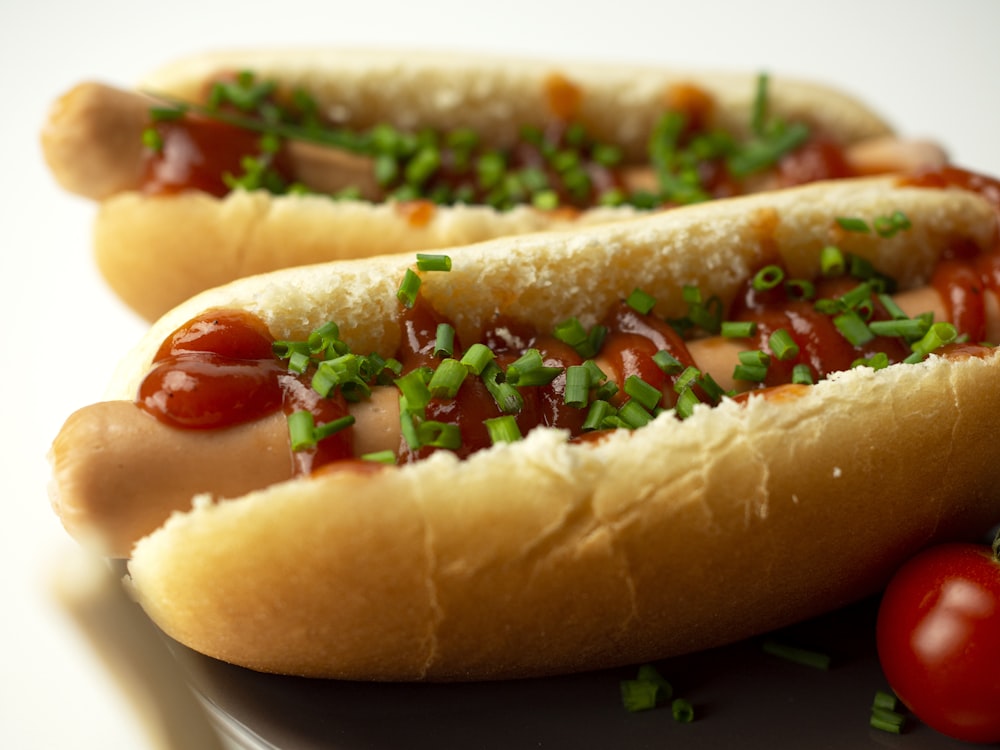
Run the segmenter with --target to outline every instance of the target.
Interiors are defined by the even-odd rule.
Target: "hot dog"
[[[980,341],[997,334],[997,209],[982,191],[904,185],[875,178],[826,183],[711,203],[583,231],[501,239],[452,253],[450,271],[421,271],[414,296],[400,282],[414,262],[405,256],[317,265],[239,281],[201,294],[161,318],[122,365],[107,402],[75,414],[53,449],[57,509],[79,538],[104,537],[105,552],[127,554],[131,587],[142,606],[169,635],[207,654],[258,670],[351,679],[456,680],[551,674],[654,659],[732,641],[837,607],[877,589],[901,560],[932,539],[978,534],[997,521],[995,441],[991,439],[1000,353]],[[163,363],[239,360],[289,379],[291,356],[313,333],[313,343],[336,359],[357,353],[403,364],[458,360],[484,340],[510,383],[524,396],[495,446],[466,445],[487,420],[505,416],[482,373],[418,409],[407,366],[391,371],[389,392],[375,373],[367,382],[371,394],[395,395],[373,406],[352,375],[322,398],[336,414],[321,413],[314,426],[353,416],[353,425],[292,452],[286,419],[264,391],[222,409],[161,406],[185,388],[147,388]],[[940,314],[903,342],[894,334],[850,343],[840,366],[825,352],[845,344],[802,322],[820,302],[798,299],[810,282],[838,284],[829,318],[860,316],[867,331],[937,309]],[[701,368],[734,347],[734,339],[711,333],[702,313],[717,309],[726,323],[757,322],[735,348],[767,352],[771,366],[762,374],[715,372],[717,392]],[[565,406],[570,366],[589,368],[559,346],[587,348],[596,325],[607,335],[591,358],[621,386],[616,394],[591,380],[586,410]],[[248,433],[260,441],[228,465],[256,488],[200,485],[205,466],[225,473],[227,461],[190,452],[204,430],[226,437],[233,452]],[[135,420],[157,436],[149,453],[133,453],[136,439],[94,440],[107,426]],[[407,439],[408,429],[459,422],[459,444],[435,449]],[[187,496],[164,500],[143,476],[159,456],[163,474],[192,479]],[[858,265],[864,283],[823,281],[828,246]],[[778,328],[765,320],[776,268],[793,311]],[[445,358],[428,351],[438,342],[417,314],[451,325],[456,348]],[[536,386],[520,356],[526,346],[560,373]],[[534,430],[518,422],[527,411],[545,412],[553,393],[564,398]],[[604,398],[611,410],[589,431],[582,413]],[[396,432],[367,429],[382,419],[363,410],[390,411]],[[481,405],[472,421],[448,412],[451,402]],[[793,357],[772,333],[783,327],[801,352]],[[658,390],[652,399],[628,381],[630,371]],[[286,465],[250,469],[285,449]],[[359,459],[361,453],[387,453],[392,466]],[[130,493],[104,492],[110,485],[126,478]],[[148,495],[155,512],[129,510]],[[933,329],[943,346],[920,347]],[[668,349],[682,367],[660,367]],[[217,328],[227,316],[246,325]],[[284,397],[303,403],[295,384]],[[432,441],[448,431],[431,426]]]
[[[492,237],[611,221],[660,207],[826,178],[938,165],[946,158],[934,144],[900,142],[882,120],[858,102],[824,87],[779,78],[710,74],[624,66],[565,65],[494,58],[337,51],[215,54],[182,60],[150,75],[137,94],[90,83],[72,89],[55,104],[41,140],[54,176],[68,189],[101,202],[94,234],[96,261],[112,288],[133,308],[150,320],[200,290],[246,275],[321,261],[467,244]]]

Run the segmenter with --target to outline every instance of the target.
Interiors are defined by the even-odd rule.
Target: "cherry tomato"
[[[1000,558],[988,546],[971,544],[946,544],[926,550],[905,563],[889,583],[880,605],[877,626],[877,647],[883,673],[900,700],[925,724],[956,739],[972,742],[1000,742]]]

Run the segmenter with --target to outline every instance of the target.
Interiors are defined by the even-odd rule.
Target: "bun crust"
[[[552,117],[552,76],[567,79],[580,89],[579,117],[597,136],[619,145],[637,159],[645,152],[648,137],[675,84],[693,84],[715,98],[713,124],[744,134],[751,119],[755,75],[688,71],[648,67],[398,51],[295,49],[230,51],[196,56],[173,63],[151,74],[141,85],[144,90],[194,100],[204,98],[204,81],[218,73],[251,69],[288,87],[303,87],[313,93],[321,109],[345,124],[363,128],[383,121],[401,128],[472,126],[489,142],[511,143],[523,124],[543,123]],[[463,245],[496,237],[630,218],[633,209],[595,209],[574,220],[565,215],[526,208],[508,213],[485,207],[438,207],[428,223],[416,222],[401,207],[257,193],[217,199],[204,195],[156,196],[127,192],[103,203],[95,227],[96,262],[114,290],[142,316],[153,319],[198,291],[247,275],[302,264]],[[776,116],[806,122],[845,145],[891,133],[889,126],[863,104],[837,91],[811,83],[775,77],[769,83],[769,111]]]
[[[253,669],[310,676],[382,680],[475,680],[561,673],[656,659],[736,640],[835,608],[877,590],[901,561],[932,540],[980,535],[996,521],[1000,450],[986,416],[1000,408],[1000,351],[980,356],[931,358],[921,364],[850,370],[811,387],[789,387],[741,406],[729,401],[679,422],[667,414],[636,432],[618,431],[600,443],[568,444],[562,432],[543,429],[459,461],[442,452],[428,460],[363,476],[349,471],[283,483],[234,499],[201,498],[136,545],[128,567],[137,600],[166,633],[197,650]],[[455,253],[450,274],[425,274],[422,293],[460,326],[475,326],[499,307],[544,327],[572,314],[592,319],[638,284],[661,300],[663,315],[678,305],[681,285],[695,284],[726,299],[759,263],[783,258],[793,275],[809,273],[825,243],[867,256],[906,287],[926,280],[945,240],[960,237],[989,248],[997,233],[996,213],[970,193],[896,187],[886,179],[813,186],[693,207],[628,223],[485,243]],[[263,316],[277,337],[301,334],[332,318],[355,349],[392,353],[396,285],[410,258],[392,257],[287,270],[206,292],[163,318],[124,363],[111,395],[129,399],[154,350],[169,332],[207,307],[239,307]],[[888,241],[857,234],[832,235],[832,217],[884,215],[904,210],[914,227]]]

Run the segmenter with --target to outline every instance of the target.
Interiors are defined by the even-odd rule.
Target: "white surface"
[[[0,67],[3,92],[0,282],[3,328],[2,362],[4,451],[0,452],[4,520],[0,525],[0,599],[6,604],[0,634],[5,659],[0,675],[0,745],[13,748],[149,748],[123,697],[47,592],[53,569],[73,546],[47,505],[45,451],[68,413],[100,397],[114,362],[139,335],[144,326],[111,295],[93,269],[89,252],[90,204],[63,194],[52,182],[39,156],[37,133],[51,100],[84,77],[126,84],[174,56],[220,46],[310,44],[429,47],[762,70],[820,79],[853,92],[880,110],[904,134],[938,138],[959,163],[1000,176],[1000,3],[996,0],[893,0],[840,0],[819,5],[799,1],[571,2],[508,1],[499,3],[370,1],[192,2],[150,3],[100,0],[81,2],[3,0],[0,10]]]

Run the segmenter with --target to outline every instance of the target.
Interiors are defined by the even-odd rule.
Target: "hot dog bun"
[[[225,502],[203,496],[136,544],[128,566],[136,599],[166,633],[197,650],[253,669],[310,676],[383,680],[472,680],[561,673],[661,658],[739,639],[835,608],[878,589],[898,563],[931,540],[980,534],[996,521],[1000,457],[990,416],[1000,408],[1000,351],[981,355],[931,358],[919,364],[854,369],[811,386],[789,387],[741,406],[729,400],[680,422],[666,414],[636,432],[619,431],[597,444],[568,444],[562,432],[539,428],[521,442],[490,448],[460,462],[443,451],[424,461],[363,476],[349,471],[280,483]],[[830,183],[702,205],[580,232],[507,238],[455,252],[450,274],[427,274],[422,291],[460,327],[474,327],[500,307],[543,327],[571,315],[592,319],[638,284],[661,300],[660,314],[677,314],[684,283],[727,298],[754,268],[780,258],[797,275],[816,271],[819,249],[831,242],[867,258],[906,287],[926,281],[944,243],[957,237],[988,249],[996,242],[997,213],[977,195],[962,191],[899,187],[887,178]],[[332,318],[357,351],[393,352],[397,280],[411,259],[395,256],[293,269],[241,281],[201,294],[162,318],[123,363],[108,398],[131,400],[156,348],[174,328],[207,308],[234,307],[259,314],[278,338],[303,333]],[[903,210],[913,227],[891,239],[835,230],[832,217],[884,215]]]
[[[205,81],[221,73],[250,69],[286,88],[306,87],[323,110],[345,124],[361,128],[384,122],[401,128],[473,126],[487,142],[510,143],[523,125],[551,121],[554,109],[567,108],[597,136],[622,147],[629,156],[639,159],[675,85],[693,85],[713,100],[709,123],[743,135],[751,125],[755,74],[710,73],[639,66],[579,64],[465,55],[353,50],[280,50],[276,51],[235,51],[194,56],[163,67],[140,84],[140,89],[196,102],[205,96]],[[398,204],[333,201],[324,196],[276,196],[263,192],[238,191],[220,199],[198,192],[154,197],[129,189],[102,200],[94,231],[96,262],[113,289],[141,315],[153,319],[196,292],[244,276],[291,266],[331,260],[463,245],[500,236],[584,226],[633,216],[635,208],[595,208],[578,215],[523,207],[501,212],[487,206],[442,206],[418,219]],[[806,123],[843,146],[891,137],[891,128],[867,107],[848,96],[816,84],[774,77],[769,84],[769,112],[778,118]],[[52,172],[68,187],[95,184],[107,169],[90,176],[79,153],[95,154],[93,129],[78,125],[75,110],[94,110],[71,92],[55,107],[42,139]],[[566,80],[579,94],[572,105],[558,104],[553,80]]]

